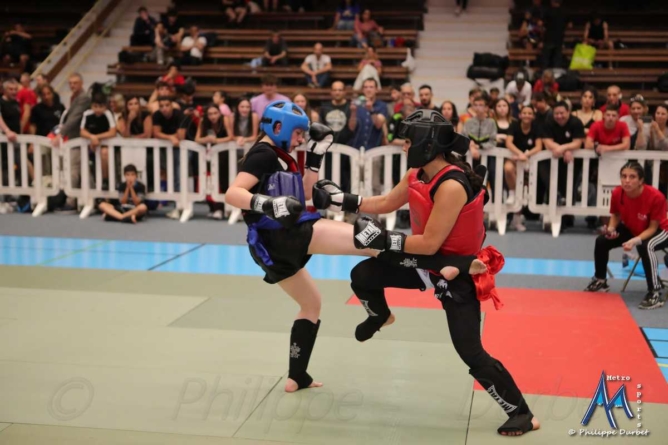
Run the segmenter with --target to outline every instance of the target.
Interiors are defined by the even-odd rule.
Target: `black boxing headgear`
[[[407,164],[409,168],[419,168],[436,158],[440,154],[455,153],[463,157],[469,148],[469,139],[455,132],[453,125],[439,112],[432,110],[422,109],[415,112],[402,121],[402,125],[398,137],[402,139],[409,139],[411,143],[408,153]]]

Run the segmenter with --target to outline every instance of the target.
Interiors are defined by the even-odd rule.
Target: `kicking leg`
[[[312,278],[306,269],[302,269],[294,275],[278,283],[281,288],[299,304],[300,310],[293,324],[290,339],[290,354],[288,378],[285,387],[285,392],[294,392],[300,389],[322,386],[322,383],[313,381],[312,377],[308,374],[307,369],[320,325],[321,296]]]
[[[376,257],[386,263],[411,268],[415,268],[439,271],[448,280],[454,279],[459,273],[470,274],[485,273],[486,269],[485,265],[474,256],[437,255],[416,255],[399,252],[381,252],[369,249],[357,249],[354,245],[354,230],[353,225],[347,223],[324,219],[320,219],[313,225],[313,233],[308,254],[342,255],[350,255]]]

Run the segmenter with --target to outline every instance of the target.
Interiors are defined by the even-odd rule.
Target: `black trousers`
[[[469,372],[501,406],[509,416],[531,413],[519,389],[508,372],[501,363],[486,352],[481,341],[481,307],[470,275],[463,275],[447,283],[439,277],[432,276],[432,280],[446,314],[450,335],[456,351],[469,368]],[[370,258],[358,264],[351,272],[352,288],[371,316],[370,310],[381,312],[388,311],[384,293],[385,288],[418,289],[425,290],[427,286],[416,270],[387,264],[375,258]]]
[[[659,249],[663,249],[668,247],[668,232],[659,229],[652,237],[637,246],[637,250],[641,258],[646,277],[648,291],[655,291],[661,289],[661,283],[658,276],[658,262],[655,251]],[[616,228],[619,235],[616,239],[609,239],[602,235],[598,236],[596,240],[594,256],[595,256],[595,277],[599,279],[605,279],[610,250],[617,248],[634,237],[627,227],[621,224]]]
[[[561,45],[551,45],[547,44],[543,46],[542,57],[542,62],[541,66],[543,69],[552,68],[562,68],[563,64],[562,47]]]

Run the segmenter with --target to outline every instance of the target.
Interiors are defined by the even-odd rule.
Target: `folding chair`
[[[624,292],[639,263],[641,259],[640,255],[637,255],[633,266],[620,292]],[[664,263],[668,268],[668,250],[664,249],[660,249],[664,252]],[[659,274],[658,279],[664,289],[668,283],[668,280],[662,279]]]

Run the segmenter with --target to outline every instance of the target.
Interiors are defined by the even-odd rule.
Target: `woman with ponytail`
[[[498,310],[502,305],[494,289],[494,275],[503,267],[503,256],[491,246],[482,248],[486,233],[483,221],[483,208],[487,198],[482,179],[462,160],[469,147],[470,139],[455,132],[454,126],[438,112],[430,110],[418,110],[403,121],[399,136],[404,142],[409,170],[399,184],[386,195],[364,198],[358,206],[361,213],[384,214],[397,210],[408,203],[411,216],[412,235],[385,230],[380,223],[369,217],[359,217],[354,225],[354,245],[360,249],[372,249],[382,251],[377,257],[362,261],[351,272],[351,287],[367,312],[368,318],[357,327],[355,335],[358,341],[367,341],[384,326],[392,324],[395,319],[388,306],[385,296],[386,288],[421,289],[433,288],[445,311],[453,345],[473,376],[501,406],[509,418],[498,430],[501,435],[516,436],[540,428],[508,370],[484,350],[481,340],[481,301],[491,299]],[[395,252],[416,255],[475,255],[488,265],[486,273],[473,276],[463,274],[447,280],[432,270],[406,269],[402,263],[388,264],[382,261],[384,256]],[[318,200],[318,188],[327,189],[331,184],[320,187],[317,182],[314,191],[314,203],[317,208],[325,208],[317,201],[327,202],[328,196]],[[331,195],[331,201],[341,200],[337,196],[343,195],[343,202],[350,201],[349,195],[336,192]]]

